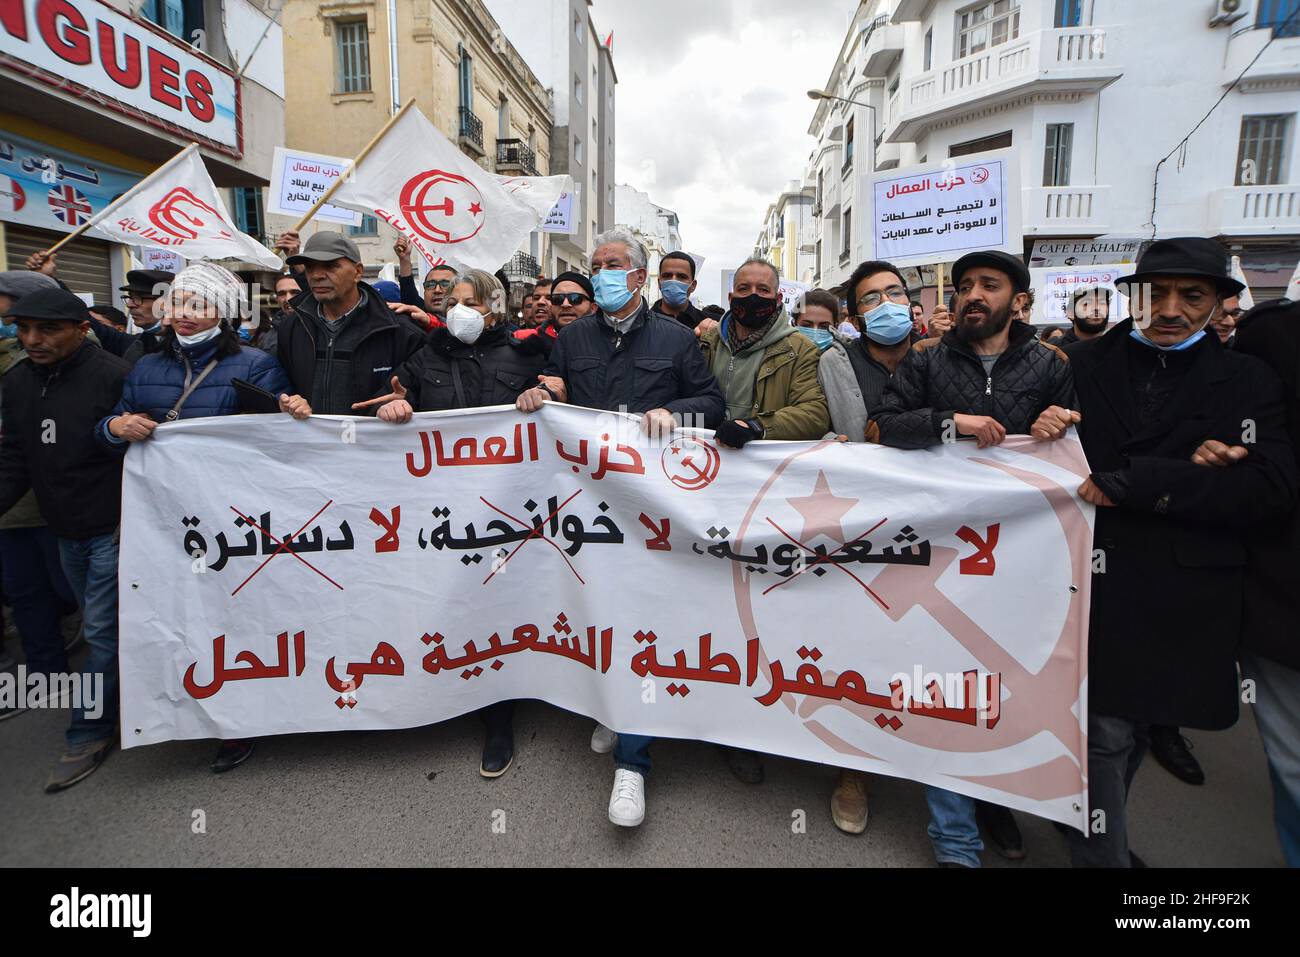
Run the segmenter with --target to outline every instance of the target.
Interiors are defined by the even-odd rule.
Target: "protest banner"
[[[120,568],[122,746],[173,740],[426,725],[506,699],[538,698],[627,732],[702,740],[915,779],[1081,827],[1086,819],[1086,646],[1094,511],[1073,494],[1089,470],[1075,436],[1044,444],[1020,436],[983,451],[967,441],[918,452],[832,442],[764,442],[736,451],[718,447],[711,432],[684,430],[657,444],[640,435],[635,417],[550,404],[532,417],[506,407],[417,415],[406,425],[343,417],[248,416],[193,419],[164,424],[126,455]]]
[[[345,158],[275,147],[269,189],[267,193],[267,213],[297,217],[309,211],[320,197],[326,193],[351,161]],[[354,226],[360,225],[362,213],[325,202],[315,213],[315,217],[325,221]]]
[[[543,232],[567,234],[572,234],[576,232],[576,222],[573,217],[573,194],[567,190],[561,193],[554,206],[539,228]]]
[[[1030,268],[1031,284],[1037,296],[1031,322],[1036,325],[1068,325],[1072,321],[1068,311],[1070,295],[1076,288],[1102,286],[1111,292],[1109,317],[1112,322],[1118,322],[1127,316],[1127,297],[1120,294],[1115,285],[1116,279],[1134,272],[1133,264],[1106,264],[1104,265],[1058,268]]]
[[[953,262],[967,252],[978,250],[1001,250],[1021,256],[1023,247],[1017,162],[1010,150],[998,150],[915,167],[872,178],[869,193],[873,199],[871,213],[872,259],[885,260],[899,266]]]

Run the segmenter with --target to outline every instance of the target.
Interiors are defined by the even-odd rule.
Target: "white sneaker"
[[[606,754],[613,750],[618,734],[598,722],[592,734],[590,745],[592,750],[599,754]]]
[[[644,782],[643,776],[638,772],[617,768],[608,811],[609,819],[614,824],[626,827],[634,827],[641,824],[645,815]]]

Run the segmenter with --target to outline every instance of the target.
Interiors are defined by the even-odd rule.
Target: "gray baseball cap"
[[[339,259],[345,259],[355,262],[362,262],[362,257],[356,244],[339,232],[329,231],[321,231],[314,234],[308,238],[299,253],[286,259],[287,264],[292,265],[310,262],[327,262]]]

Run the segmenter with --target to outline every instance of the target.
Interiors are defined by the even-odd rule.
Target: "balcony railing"
[[[1221,235],[1262,235],[1294,232],[1300,228],[1300,185],[1294,184],[1239,186],[1219,190],[1214,196],[1211,212],[1211,227]]]
[[[459,110],[459,136],[463,141],[467,141],[477,147],[481,153],[483,146],[483,123],[470,108],[462,106]]]
[[[878,30],[882,29],[890,23],[890,15],[880,15],[869,24],[864,31],[862,39],[862,47],[865,49],[868,45],[874,33]]]
[[[1041,30],[960,59],[917,76],[902,87],[900,101],[890,103],[887,138],[894,142],[913,140],[925,125],[925,118],[1016,95],[1028,84],[1081,92],[1096,92],[1120,76],[1122,71],[1113,43],[1114,35],[1099,27]]]
[[[504,270],[508,278],[515,280],[536,279],[540,272],[538,260],[529,253],[516,252],[505,266]]]
[[[1026,233],[1047,235],[1094,234],[1107,232],[1109,212],[1109,186],[1083,186],[1061,187],[1027,187],[1022,190],[1024,207],[1023,216]]]
[[[498,139],[497,144],[497,150],[496,161],[498,173],[512,172],[516,170],[521,171],[524,175],[533,176],[539,175],[536,165],[536,159],[534,151],[523,141],[519,139]]]

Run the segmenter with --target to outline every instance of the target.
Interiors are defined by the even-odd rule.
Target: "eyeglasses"
[[[571,306],[575,307],[585,301],[591,301],[591,298],[580,292],[572,292],[561,294],[552,294],[547,297],[552,305],[559,306],[567,302]]]
[[[435,288],[445,290],[449,290],[453,284],[452,280],[429,279],[424,282],[424,289]]]
[[[869,292],[860,298],[857,303],[859,310],[864,313],[872,310],[881,304],[885,298],[897,303],[905,303],[910,302],[908,292],[904,287],[895,285],[887,288],[883,295],[879,292]]]

